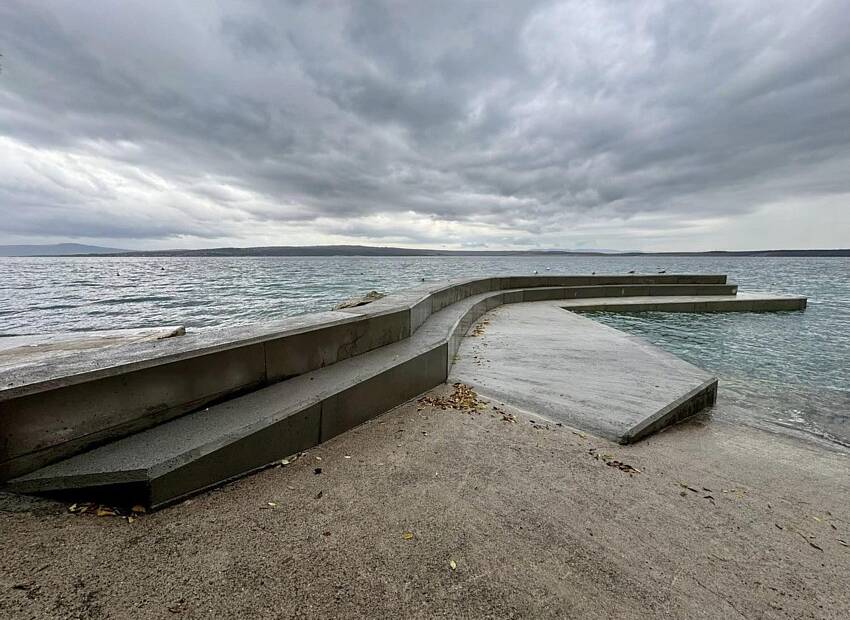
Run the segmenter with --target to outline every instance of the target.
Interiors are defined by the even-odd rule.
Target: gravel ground
[[[464,617],[719,618],[850,618],[850,458],[787,438],[700,417],[631,447],[619,446],[490,401],[473,411],[468,393],[453,402],[440,399],[453,390],[447,386],[434,391],[426,402],[411,402],[313,450],[287,465],[269,469],[136,520],[68,512],[68,504],[1,495],[0,509],[0,618]]]

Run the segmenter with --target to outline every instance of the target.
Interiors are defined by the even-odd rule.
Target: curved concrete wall
[[[16,476],[113,439],[131,434],[216,402],[309,372],[409,338],[433,315],[461,301],[485,295],[448,317],[452,325],[438,327],[446,345],[445,369],[447,373],[462,336],[483,313],[504,303],[550,299],[668,295],[733,295],[737,287],[725,284],[725,275],[664,275],[643,276],[534,276],[477,279],[425,285],[404,291],[360,308],[296,317],[275,324],[199,334],[65,358],[51,365],[26,369],[12,376],[3,376],[0,391],[0,481]]]

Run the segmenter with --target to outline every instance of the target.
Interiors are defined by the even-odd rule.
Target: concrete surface
[[[642,312],[647,311],[670,312],[768,312],[804,310],[807,305],[807,298],[803,297],[740,293],[736,295],[681,296],[638,296],[620,299],[577,299],[557,304],[561,307],[576,312],[592,312],[596,311],[617,312]]]
[[[427,317],[411,337],[376,349],[375,341],[397,339],[412,315],[392,308],[378,308],[353,322],[331,321],[316,329],[289,330],[270,340],[242,340],[239,347],[215,349],[215,353],[136,370],[132,384],[121,374],[5,402],[5,419],[18,424],[7,426],[7,450],[13,445],[16,452],[0,465],[0,474],[22,493],[78,489],[134,496],[136,503],[157,506],[257,468],[344,431],[445,380],[464,334],[480,316],[501,304],[535,300],[561,300],[572,295],[622,295],[635,290],[659,294],[671,291],[692,291],[695,285],[603,285],[486,291],[496,280],[440,288],[458,295],[460,299]],[[630,360],[619,350],[620,366],[607,359],[596,359],[596,373],[610,376],[609,383],[594,387],[597,401],[572,422],[622,442],[633,441],[710,405],[716,396],[716,380],[705,375],[699,381],[690,375],[695,368],[642,342],[638,347],[618,331],[607,328],[610,342],[620,339],[620,347],[633,353]],[[641,400],[628,391],[614,409],[601,404],[604,392],[620,393],[637,367],[646,373],[644,379],[656,383]],[[535,372],[536,353],[505,369],[512,375]],[[138,415],[126,402],[138,407],[151,402],[171,403]],[[571,361],[582,369],[595,361],[588,347],[582,357]],[[108,439],[114,442],[72,458],[65,458]],[[643,351],[647,347],[667,360],[664,366]],[[550,301],[541,304],[563,317],[567,315]],[[227,396],[231,400],[204,409],[203,404]],[[405,292],[415,306],[420,291]],[[573,334],[562,334],[560,353]],[[599,336],[587,335],[585,345],[590,348]],[[549,406],[560,407],[564,402],[550,397]],[[705,292],[729,285],[706,284]],[[250,389],[259,390],[240,397],[232,394]],[[569,394],[568,400],[587,396],[581,392]],[[667,376],[675,378],[665,384],[658,377]],[[210,366],[198,374],[201,362]],[[681,297],[662,297],[673,303]],[[11,441],[8,428],[18,434]]]
[[[184,335],[185,331],[184,326],[164,326],[156,328],[101,330],[0,337],[0,373],[5,373],[28,366],[44,363],[62,356],[84,351],[89,353],[93,350],[125,345],[138,342],[156,341]]]
[[[717,380],[710,374],[638,338],[549,304],[524,303],[499,307],[488,314],[462,343],[456,355],[449,379],[470,385],[483,394],[507,401],[526,410],[618,442],[628,443],[681,418],[695,413],[714,402]]]
[[[132,503],[155,507],[264,466],[288,455],[314,446],[363,422],[443,382],[446,377],[446,346],[440,342],[427,343],[406,340],[333,365],[169,421],[11,480],[8,487],[19,492],[51,492],[75,489],[81,494],[120,496]]]
[[[158,512],[127,519],[70,513],[66,504],[0,494],[0,616],[11,620],[40,618],[520,618],[845,619],[850,617],[850,550],[839,541],[850,542],[850,463],[846,455],[824,451],[791,439],[717,421],[691,420],[634,445],[620,446],[493,402],[478,409],[442,409],[414,401],[309,451],[291,465],[269,469]],[[632,474],[606,464],[615,459],[641,470]]]
[[[481,315],[507,301],[521,301],[527,290],[473,294],[433,314],[410,338],[258,390],[162,424],[11,480],[10,488],[20,492],[51,492],[74,489],[84,493],[129,497],[131,502],[155,507],[258,468],[333,437],[445,381],[464,333]],[[514,339],[499,344],[514,352],[497,360],[496,383],[515,397],[525,394],[530,385],[535,396],[549,400],[531,402],[545,413],[554,406],[565,421],[622,442],[632,441],[711,405],[716,394],[716,380],[706,373],[640,340],[548,304],[521,303],[495,311],[493,317],[505,317],[504,325]],[[479,386],[481,376],[472,377],[463,368],[457,377]],[[553,399],[564,377],[570,381],[571,390]],[[552,320],[561,322],[558,329],[552,329]],[[533,292],[549,293],[554,289],[537,289]]]
[[[274,323],[189,334],[177,339],[135,343],[63,356],[37,365],[22,366],[0,375],[0,482],[113,439],[133,434],[212,403],[318,369],[408,338],[436,312],[473,299],[481,300],[470,314],[455,307],[464,324],[451,323],[451,330],[440,335],[453,355],[463,330],[484,311],[499,304],[529,299],[551,299],[600,296],[733,293],[737,287],[725,284],[725,276],[666,275],[507,277],[432,283],[383,298],[365,307],[294,317]],[[501,291],[517,283],[528,285],[559,285]]]

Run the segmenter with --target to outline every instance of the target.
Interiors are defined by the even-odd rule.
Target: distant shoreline
[[[411,248],[335,245],[331,246],[273,246],[240,248],[230,247],[192,250],[188,249],[137,251],[128,251],[106,248],[101,251],[87,251],[57,252],[54,246],[44,246],[44,252],[38,252],[37,246],[27,246],[28,254],[3,253],[4,246],[0,246],[0,256],[25,257],[263,257],[308,256],[414,257],[431,256],[533,256],[616,257],[830,257],[850,257],[850,249],[825,249],[793,250],[785,249],[763,250],[683,252],[624,252],[557,250],[436,250]],[[8,248],[25,246],[5,246]]]
[[[850,257],[850,249],[840,250],[787,250],[753,251],[666,252],[644,253],[640,252],[620,253],[556,251],[432,251],[406,250],[382,252],[357,251],[307,250],[269,249],[265,251],[256,251],[252,248],[236,249],[171,251],[130,252],[107,254],[86,254],[58,255],[66,257],[262,257],[324,257],[339,256],[362,257],[440,257],[535,256],[607,257],[611,258],[630,257],[820,257]]]

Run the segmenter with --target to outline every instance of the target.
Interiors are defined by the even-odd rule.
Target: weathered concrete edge
[[[499,305],[526,301],[523,290],[489,294],[470,306],[454,321],[442,340],[433,343],[420,352],[352,385],[346,386],[314,403],[306,403],[296,410],[263,426],[245,427],[244,434],[227,436],[200,449],[194,449],[151,470],[145,470],[145,502],[152,507],[158,507],[250,473],[291,454],[307,449],[360,424],[444,382],[449,374],[457,344],[479,318]],[[712,402],[716,392],[716,379],[712,379],[673,402],[629,431],[622,439],[624,443],[637,440],[665,426],[702,409],[706,404],[699,401],[709,395]],[[57,486],[57,478],[48,479],[47,486],[40,480],[21,480],[11,486],[20,492],[34,492],[84,486],[105,488],[124,483],[138,489],[139,476],[125,476],[122,471],[120,476],[67,477]],[[291,430],[292,422],[302,416],[307,416],[309,423],[299,431],[281,433],[281,429]],[[538,300],[540,291],[533,291],[530,296]],[[406,377],[407,384],[400,389],[401,379]],[[234,459],[242,464],[232,466]]]
[[[399,292],[367,305],[349,309],[295,316],[277,322],[185,334],[180,338],[129,344],[120,348],[120,356],[113,352],[91,352],[83,356],[71,356],[86,362],[66,372],[63,367],[45,380],[43,369],[33,377],[16,378],[13,373],[0,373],[0,402],[43,391],[205,356],[240,348],[324,330],[343,325],[350,325],[384,316],[405,315],[407,323],[406,332],[395,340],[407,338],[433,313],[459,300],[479,293],[516,288],[615,286],[709,286],[726,284],[726,275],[698,274],[659,274],[655,275],[557,276],[519,276],[467,279],[430,284]]]
[[[56,445],[52,444],[35,450],[28,450],[5,460],[0,466],[0,479],[5,479],[37,468],[103,442],[139,431],[202,406],[230,394],[238,394],[240,389],[254,389],[265,386],[269,375],[268,350],[263,353],[265,367],[263,376],[222,389],[204,398],[189,400],[181,406],[173,406],[167,411],[147,412],[143,419],[124,420],[104,428],[100,427]],[[487,311],[504,302],[531,301],[563,298],[568,291],[601,292],[608,294],[625,294],[630,286],[645,288],[649,293],[657,286],[657,294],[681,286],[691,293],[693,288],[701,285],[604,284],[572,287],[554,287],[516,291],[499,291],[481,301],[463,314],[452,328],[447,339],[450,353],[445,362],[446,372],[450,369],[460,339],[472,323]],[[452,304],[482,290],[512,282],[511,278],[475,280],[476,286],[470,289],[451,285],[440,288],[450,297],[440,299],[437,303],[442,307]],[[358,320],[380,321],[390,315],[403,319],[405,313],[390,309],[384,309],[368,314]],[[378,345],[372,343],[358,351],[349,351],[346,356],[336,355],[331,364],[398,340],[397,336],[391,336]],[[309,329],[297,330],[296,335],[310,333]],[[605,280],[616,280],[617,276],[609,276]],[[328,329],[336,327],[340,322],[334,322]],[[458,328],[462,323],[463,329],[459,333]],[[587,278],[576,276],[575,280]],[[225,349],[231,353],[235,349]],[[674,276],[684,278],[690,276]]]
[[[631,428],[618,439],[619,443],[624,444],[632,443],[655,433],[663,428],[692,416],[711,406],[716,402],[718,379],[713,377],[669,404]]]
[[[799,311],[807,308],[807,298],[788,296],[756,299],[743,298],[723,300],[697,301],[681,301],[677,302],[667,301],[652,302],[604,301],[594,304],[588,304],[566,303],[560,307],[578,313],[608,312],[627,313],[645,312],[649,311],[677,313],[756,312]]]

